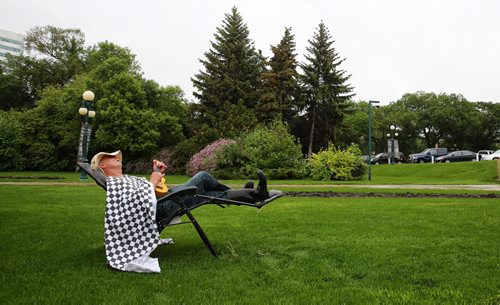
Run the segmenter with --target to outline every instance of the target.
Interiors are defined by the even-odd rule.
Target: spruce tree
[[[272,58],[266,63],[270,66],[270,71],[263,73],[262,76],[264,87],[258,114],[261,121],[270,121],[276,118],[285,122],[290,123],[293,117],[297,115],[301,109],[300,90],[298,83],[298,79],[299,75],[297,71],[298,64],[296,59],[294,35],[291,33],[291,28],[285,28],[284,34],[278,45],[270,47],[273,53]]]
[[[312,152],[328,145],[328,141],[335,140],[335,133],[337,128],[341,125],[348,106],[348,101],[354,94],[351,93],[353,89],[347,82],[351,75],[346,75],[346,72],[339,67],[345,59],[341,59],[332,44],[334,43],[330,34],[323,22],[321,22],[313,36],[313,39],[308,41],[310,45],[306,48],[309,54],[305,55],[306,61],[300,65],[302,69],[301,81],[307,97],[305,102],[306,106],[306,118],[309,128],[307,155],[311,156]]]
[[[260,53],[256,51],[253,43],[249,38],[249,30],[237,10],[234,6],[230,13],[225,15],[222,26],[218,27],[214,35],[215,41],[211,43],[211,49],[205,53],[205,59],[199,59],[205,68],[192,78],[195,89],[194,96],[199,100],[198,104],[193,105],[195,123],[199,130],[211,135],[215,134],[219,137],[234,137],[254,126],[257,121],[255,110],[262,87],[261,74],[264,70],[264,62]]]

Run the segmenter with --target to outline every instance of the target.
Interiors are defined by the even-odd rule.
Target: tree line
[[[324,23],[320,22],[308,44],[304,62],[298,62],[292,28],[285,28],[281,41],[271,46],[272,56],[266,58],[249,37],[249,30],[237,9],[233,7],[216,30],[211,46],[200,60],[203,68],[192,77],[197,102],[191,103],[186,100],[181,89],[176,86],[162,86],[143,77],[140,66],[131,50],[107,41],[86,47],[84,34],[79,29],[63,29],[50,26],[36,27],[28,31],[25,42],[26,55],[8,57],[0,66],[0,169],[67,170],[74,166],[78,144],[80,118],[78,111],[81,95],[86,89],[95,92],[97,116],[92,122],[93,130],[90,152],[119,149],[130,159],[148,159],[155,154],[162,153],[172,159],[173,167],[181,169],[190,157],[209,143],[222,138],[235,138],[259,125],[268,125],[277,121],[285,123],[301,145],[303,154],[309,156],[331,144],[346,147],[355,142],[366,152],[367,134],[367,102],[353,102],[354,89],[349,83],[350,75],[340,67],[344,60],[335,50],[333,37]],[[400,100],[374,110],[373,121],[375,152],[385,151],[388,126],[392,124],[401,127],[400,148],[408,153],[437,145],[474,150],[499,147],[500,143],[500,105],[490,102],[469,102],[462,95],[418,92],[405,94]]]
[[[387,135],[390,131],[390,125],[399,126],[398,139],[401,151],[408,154],[422,151],[426,148],[438,146],[445,147],[449,150],[471,150],[476,152],[483,149],[500,149],[500,104],[491,102],[469,102],[461,94],[453,94],[421,92],[404,94],[400,99],[385,106],[372,109],[373,131],[372,145],[375,152],[382,152],[387,151]],[[367,151],[367,140],[368,102],[352,103],[353,112],[343,123],[350,127],[342,133],[342,142],[347,143],[351,142],[359,144],[363,151]]]

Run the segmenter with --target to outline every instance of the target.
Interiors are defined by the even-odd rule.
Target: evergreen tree
[[[270,121],[276,118],[285,122],[290,123],[293,117],[298,115],[301,109],[300,90],[298,83],[298,77],[296,56],[294,36],[291,32],[291,28],[285,28],[285,32],[279,44],[271,47],[274,56],[267,62],[270,67],[270,71],[262,74],[264,86],[263,94],[260,101],[258,116],[261,121]]]
[[[198,92],[194,92],[194,96],[200,101],[194,106],[194,119],[197,126],[207,134],[215,134],[219,137],[233,137],[248,129],[257,122],[255,110],[261,91],[261,74],[265,68],[262,56],[256,51],[253,43],[249,38],[249,31],[237,9],[233,7],[230,14],[226,14],[222,26],[217,29],[214,35],[216,41],[211,43],[211,49],[205,53],[205,59],[200,59],[205,71],[201,71],[192,78],[194,86]]]
[[[306,108],[306,118],[309,126],[308,145],[307,150],[308,156],[311,156],[313,151],[317,151],[322,147],[326,147],[329,140],[335,140],[335,136],[336,130],[341,124],[348,107],[347,101],[355,94],[351,93],[353,89],[350,85],[346,83],[350,77],[339,66],[345,59],[340,58],[334,47],[332,47],[333,41],[329,32],[323,22],[321,22],[316,33],[314,33],[312,40],[308,40],[310,46],[306,48],[309,54],[305,56],[307,62],[300,65],[304,73],[301,76],[301,81],[307,97],[305,102]],[[321,134],[323,137],[316,137]]]

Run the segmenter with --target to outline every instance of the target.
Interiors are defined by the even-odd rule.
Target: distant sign
[[[82,124],[79,141],[78,151],[77,160],[82,161],[83,161],[83,153],[84,139],[86,140],[85,143],[85,155],[87,155],[90,142],[90,137],[92,129],[92,126],[88,125],[90,124]]]
[[[397,139],[389,139],[388,142],[388,153],[391,154],[395,154],[399,153],[399,144]],[[394,148],[394,152],[393,150]]]

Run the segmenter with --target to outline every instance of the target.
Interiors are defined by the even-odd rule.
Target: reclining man
[[[158,222],[167,223],[175,217],[179,207],[175,202],[168,200],[157,204],[154,190],[156,185],[161,181],[167,168],[164,163],[156,160],[153,161],[153,171],[148,180],[134,176],[122,175],[122,154],[120,150],[112,153],[100,152],[91,159],[91,169],[96,170],[101,170],[106,177],[107,191],[105,221],[105,240],[106,254],[109,265],[114,268],[125,271],[142,272],[160,272],[158,260],[149,256],[160,242],[158,227]],[[198,194],[233,200],[253,203],[262,201],[270,197],[267,187],[267,183],[263,173],[259,171],[259,183],[257,188],[253,190],[253,183],[249,183],[242,189],[232,189],[221,183],[207,172],[200,172],[185,183],[168,191],[170,192],[189,186],[196,186]],[[188,208],[206,199],[194,197],[184,201]]]

